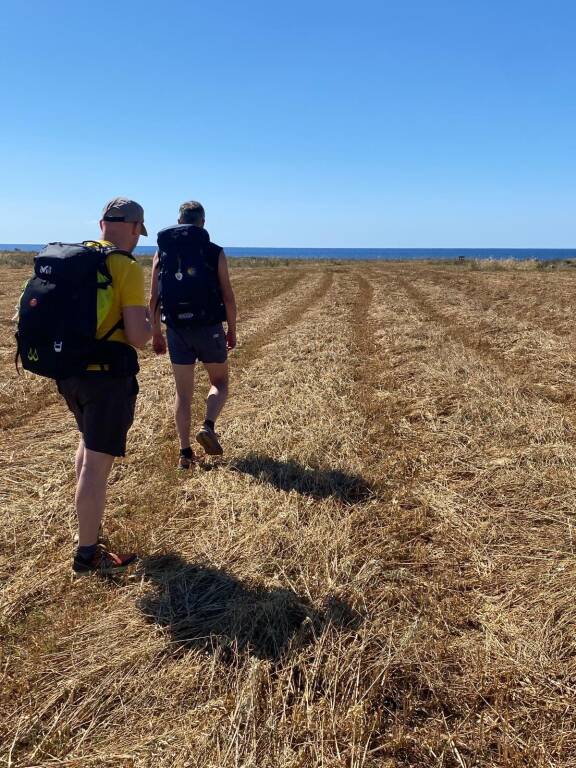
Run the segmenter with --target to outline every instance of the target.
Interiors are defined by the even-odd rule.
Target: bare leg
[[[181,449],[190,448],[191,417],[191,411],[194,388],[194,378],[195,368],[194,364],[184,365],[172,364],[176,388],[175,411],[175,423],[179,438]]]
[[[84,454],[85,446],[83,436],[81,435],[78,447],[76,452],[75,459],[75,471],[77,483],[79,480],[82,467],[84,459]]]
[[[208,374],[211,385],[206,402],[206,419],[215,422],[222,410],[228,397],[229,379],[228,362],[220,363],[203,364]]]
[[[79,527],[79,546],[88,546],[96,544],[98,539],[98,533],[105,507],[107,482],[114,460],[113,456],[88,449],[84,447],[83,454],[83,460],[76,491],[76,509]]]

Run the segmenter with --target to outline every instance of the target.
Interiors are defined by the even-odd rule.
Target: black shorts
[[[113,456],[125,456],[127,434],[133,422],[136,400],[139,389],[136,376],[112,377],[96,373],[92,375],[73,377],[57,381],[58,390],[65,399],[70,411],[74,414],[79,430],[82,434],[86,448]]]
[[[196,364],[197,360],[203,363],[224,363],[227,359],[227,352],[226,335],[222,323],[212,325],[189,328],[167,328],[167,341],[170,359],[173,364],[182,365]]]

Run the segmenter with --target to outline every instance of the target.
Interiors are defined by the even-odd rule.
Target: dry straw
[[[135,579],[115,583],[89,579],[73,586],[68,575],[71,549],[74,433],[71,419],[46,382],[16,378],[11,367],[11,328],[7,319],[24,270],[10,270],[2,287],[2,511],[0,575],[3,581],[0,732],[4,761],[11,766],[178,766],[280,768],[430,766],[574,766],[576,759],[574,724],[574,511],[576,499],[572,378],[575,362],[571,315],[575,284],[570,273],[457,270],[450,266],[363,265],[244,268],[233,272],[241,307],[241,345],[233,360],[233,396],[219,426],[227,452],[224,462],[208,462],[189,475],[178,474],[171,411],[173,387],[167,361],[146,353],[142,363],[141,396],[127,460],[113,469],[107,527],[113,541],[143,554]]]

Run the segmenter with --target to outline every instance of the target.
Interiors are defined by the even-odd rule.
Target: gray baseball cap
[[[116,222],[142,223],[142,234],[147,237],[148,233],[144,225],[144,211],[141,205],[134,201],[126,198],[119,197],[113,199],[106,204],[102,213],[103,221]]]

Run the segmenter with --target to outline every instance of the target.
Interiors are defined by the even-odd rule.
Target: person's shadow
[[[367,500],[375,493],[371,485],[360,475],[335,469],[305,467],[294,460],[280,461],[265,455],[253,453],[230,462],[229,469],[253,476],[261,482],[270,484],[281,490],[292,491],[318,499],[333,497],[344,503],[351,504]]]
[[[306,598],[288,589],[268,589],[243,583],[225,571],[207,566],[187,563],[179,554],[171,553],[166,555],[146,558],[141,562],[144,578],[154,586],[140,600],[138,606],[148,620],[168,629],[176,650],[197,649],[219,654],[223,660],[231,660],[239,652],[246,652],[259,658],[277,661],[290,650],[311,643],[326,624],[330,623],[340,627],[357,628],[361,621],[360,614],[339,599],[329,599],[320,611],[316,610]]]

